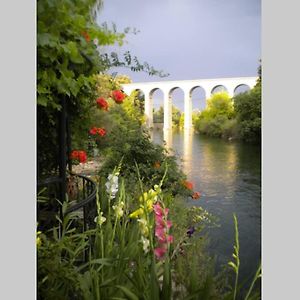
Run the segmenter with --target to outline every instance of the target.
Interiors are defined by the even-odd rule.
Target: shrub
[[[247,92],[238,95],[234,97],[234,108],[236,112],[236,115],[239,128],[239,134],[242,140],[253,143],[261,143],[261,65],[258,69],[258,79],[256,84],[254,88]]]
[[[234,105],[237,116],[237,120],[239,125],[239,132],[242,139],[247,142],[256,143],[260,143],[261,139],[261,85],[259,82],[253,89],[245,93],[235,96],[234,101]]]
[[[234,122],[228,122],[234,118],[233,104],[228,94],[224,92],[220,92],[213,95],[207,102],[207,108],[193,118],[194,124],[195,129],[199,132],[210,136],[219,137],[223,136],[225,133],[225,137],[230,131],[234,132]]]

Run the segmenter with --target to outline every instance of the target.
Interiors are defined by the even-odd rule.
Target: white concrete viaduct
[[[222,86],[226,89],[230,97],[233,97],[237,88],[242,85],[247,85],[250,89],[253,88],[257,81],[257,77],[238,77],[236,78],[229,78],[207,79],[191,80],[171,81],[149,82],[144,82],[124,84],[122,86],[124,92],[129,95],[134,91],[139,90],[143,92],[145,96],[145,109],[146,123],[148,127],[153,127],[153,93],[158,89],[162,90],[164,97],[164,129],[168,129],[172,128],[172,92],[178,88],[182,89],[184,93],[184,128],[188,129],[192,127],[192,93],[195,88],[200,87],[204,89],[206,101],[212,94],[217,87]]]

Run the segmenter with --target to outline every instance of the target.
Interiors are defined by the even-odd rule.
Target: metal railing
[[[60,191],[67,191],[68,199],[68,206],[64,214],[65,215],[75,211],[82,212],[81,217],[83,220],[83,231],[85,231],[93,225],[96,214],[96,191],[97,193],[96,183],[88,177],[70,172],[66,183],[59,177],[50,177],[38,183],[38,194],[37,215],[37,219],[39,223],[39,227],[43,230],[52,228],[55,222],[57,222],[56,217],[58,214],[62,220],[63,217],[62,212],[61,199],[65,199],[65,194],[63,198]],[[70,189],[70,185],[72,185],[72,189]]]

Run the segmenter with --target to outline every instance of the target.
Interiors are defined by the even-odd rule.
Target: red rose
[[[101,136],[105,136],[106,134],[106,130],[103,128],[98,128],[97,131],[98,129],[98,134]]]
[[[84,31],[84,32],[81,33],[83,37],[84,37],[87,42],[90,42],[91,39],[88,33]]]
[[[96,100],[96,101],[98,105],[100,108],[101,109],[106,110],[107,112],[108,108],[108,102],[103,98],[101,97]]]
[[[70,159],[78,159],[78,151],[77,150],[73,150],[70,155]]]
[[[98,128],[94,127],[90,129],[89,133],[92,135],[96,135],[98,131]]]
[[[161,165],[159,161],[156,161],[153,166],[155,169],[159,169]]]
[[[196,200],[200,198],[201,196],[200,192],[194,192],[192,196],[192,199]]]
[[[85,163],[87,159],[87,156],[85,151],[78,151],[78,156],[79,160],[81,163]]]
[[[183,184],[187,189],[192,190],[193,188],[193,183],[188,181],[184,181]]]
[[[114,90],[116,91],[112,91],[112,97],[116,103],[121,104],[124,100],[126,96],[123,92],[119,90]]]

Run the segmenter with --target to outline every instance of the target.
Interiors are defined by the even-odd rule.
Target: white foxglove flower
[[[94,222],[99,224],[101,226],[106,220],[105,216],[104,218],[103,216],[103,212],[100,212],[100,215],[95,217]]]
[[[141,239],[141,241],[143,245],[143,249],[145,253],[148,253],[149,251],[150,241],[146,238],[142,236]]]
[[[123,207],[124,209],[124,202],[122,201],[116,205],[113,205],[112,207],[115,212],[117,218],[121,218],[123,216],[124,212]]]
[[[107,177],[108,181],[105,184],[106,188],[106,192],[111,195],[111,199],[114,199],[118,190],[118,176],[111,174]]]

